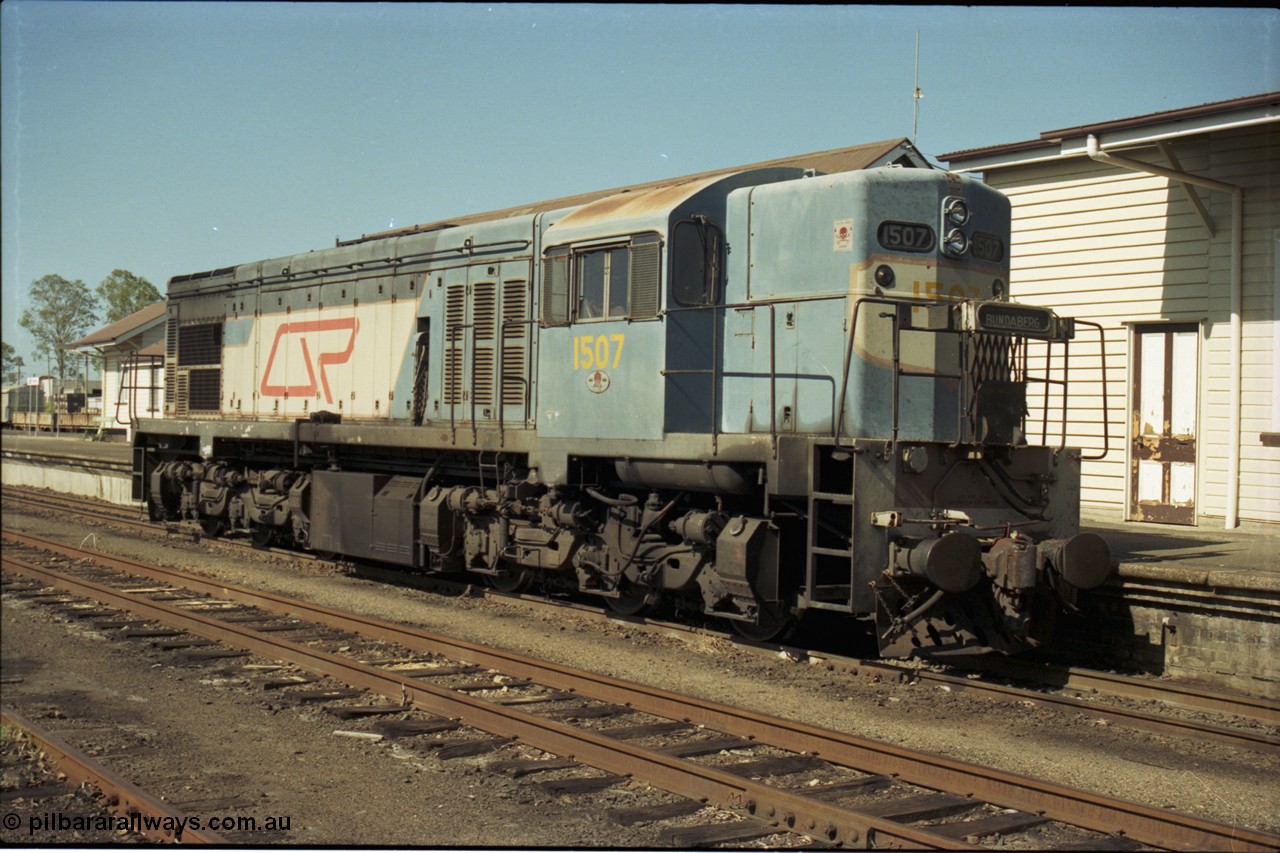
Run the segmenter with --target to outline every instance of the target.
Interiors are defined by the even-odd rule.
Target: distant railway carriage
[[[884,654],[1008,651],[1047,641],[1055,613],[1110,572],[1107,544],[1078,530],[1079,450],[1029,442],[1028,396],[1045,392],[1035,372],[1076,333],[1072,320],[1009,300],[1009,202],[971,178],[927,169],[883,168],[828,174],[772,167],[694,178],[550,210],[468,220],[341,243],[334,248],[173,278],[170,282],[165,417],[139,423],[135,440],[135,493],[157,517],[198,521],[209,534],[245,530],[257,540],[394,563],[416,571],[470,571],[509,591],[533,583],[597,596],[619,611],[636,612],[664,601],[726,619],[748,637],[776,637],[810,610],[831,611],[874,629]]]
[[[4,421],[7,426],[19,422],[18,415],[26,415],[42,412],[45,408],[45,392],[40,385],[23,384],[4,389]]]

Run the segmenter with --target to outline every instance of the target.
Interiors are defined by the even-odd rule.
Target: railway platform
[[[1102,666],[1133,668],[1212,683],[1263,695],[1280,696],[1280,658],[1273,653],[1280,644],[1280,529],[1256,526],[1227,530],[1208,523],[1196,528],[1116,521],[1098,510],[1084,510],[1081,526],[1106,538],[1111,548],[1116,572],[1105,585],[1080,598],[1080,614],[1059,627],[1065,654]],[[130,493],[131,446],[125,443],[92,441],[77,435],[54,437],[5,432],[0,443],[4,485],[40,487],[127,504]]]
[[[58,435],[26,433],[20,430],[5,430],[0,435],[0,447],[6,460],[16,454],[35,454],[81,458],[100,459],[104,461],[129,465],[131,461],[131,446],[124,441],[95,440],[91,434],[70,433]]]

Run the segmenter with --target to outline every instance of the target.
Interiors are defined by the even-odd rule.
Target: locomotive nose
[[[1109,545],[1102,537],[1092,533],[1082,533],[1068,539],[1050,540],[1039,545],[1046,559],[1063,578],[1075,588],[1085,590],[1094,588],[1103,583],[1110,575],[1112,567]]]

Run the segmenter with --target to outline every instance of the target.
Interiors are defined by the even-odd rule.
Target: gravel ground
[[[42,848],[55,844],[99,845],[122,843],[147,843],[146,836],[120,826],[108,810],[100,792],[93,788],[72,785],[26,736],[17,730],[6,726],[0,732],[0,756],[4,765],[0,775],[0,790],[3,794],[4,821],[0,831],[0,844]]]
[[[338,575],[333,569],[179,540],[140,539],[100,524],[68,530],[64,521],[5,510],[4,526],[77,542],[93,532],[100,548],[433,631],[850,733],[1131,800],[1259,829],[1280,832],[1280,796],[1274,783],[1280,761],[1219,746],[1129,731],[1086,716],[1024,708],[908,685],[873,683],[781,657],[763,657],[716,638],[659,635],[623,624],[532,611],[516,603],[435,595]],[[483,763],[512,754],[444,762],[385,743],[374,744],[333,736],[334,722],[310,712],[271,709],[233,685],[192,685],[196,672],[137,660],[136,646],[104,642],[82,627],[76,642],[55,639],[67,629],[34,605],[5,605],[4,672],[24,658],[34,674],[3,697],[28,714],[85,692],[101,703],[103,718],[118,723],[145,709],[144,732],[152,739],[154,760],[172,765],[172,780],[216,773],[230,780],[222,788],[249,792],[258,814],[293,815],[288,841],[307,844],[382,844],[588,847],[661,845],[656,827],[617,828],[600,817],[600,799],[555,798],[482,769]],[[618,805],[660,801],[662,794],[623,788]],[[688,822],[714,820],[709,809]]]

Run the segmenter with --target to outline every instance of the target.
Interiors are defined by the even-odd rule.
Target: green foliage
[[[10,385],[17,383],[24,375],[25,363],[22,357],[17,355],[15,348],[7,342],[0,342],[0,371],[3,375],[3,384]]]
[[[156,287],[147,280],[123,269],[116,269],[99,284],[97,294],[104,304],[106,311],[106,323],[111,324],[141,309],[162,299]]]
[[[30,290],[30,306],[22,313],[19,324],[30,333],[36,342],[35,353],[37,358],[49,359],[56,367],[56,376],[60,382],[65,377],[68,358],[66,347],[80,338],[97,323],[97,302],[83,281],[66,279],[56,275],[47,275],[32,282]]]

